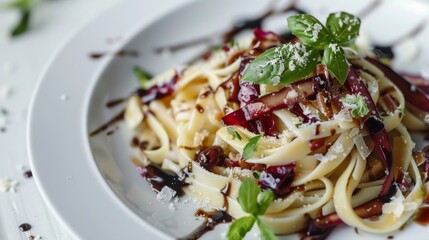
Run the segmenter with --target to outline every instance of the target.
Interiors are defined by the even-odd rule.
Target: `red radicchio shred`
[[[314,94],[313,84],[311,79],[307,79],[290,85],[277,92],[272,93],[253,100],[246,105],[235,111],[226,115],[222,119],[223,124],[228,126],[231,125],[240,125],[249,121],[255,119],[279,109],[287,108],[291,108],[299,102],[303,102],[306,98]],[[298,94],[289,94],[293,89]]]
[[[265,135],[273,135],[275,125],[274,120],[271,115],[263,115],[263,116],[245,123],[241,125],[243,127],[256,134],[260,134],[262,133]]]
[[[340,218],[336,212],[330,214],[311,220],[307,228],[306,235],[309,236],[317,236],[321,235],[326,231],[330,231],[335,227],[343,223],[343,222]],[[365,219],[376,216],[382,214],[383,201],[377,198],[354,208],[355,213],[361,218]]]
[[[419,109],[425,112],[429,112],[429,91],[427,91],[427,87],[423,86],[415,85],[413,83],[392,70],[392,69],[379,61],[375,59],[370,57],[366,57],[365,59],[375,66],[384,73],[386,77],[394,83],[401,91],[404,95],[406,101],[414,106]]]
[[[279,41],[280,43],[280,38],[276,33],[269,31],[265,31],[259,28],[255,28],[253,31],[254,35],[256,39],[256,40],[261,41],[267,40],[267,39]]]
[[[201,56],[203,60],[207,61],[212,55],[213,54],[212,51],[208,51]]]
[[[348,90],[353,94],[361,95],[365,98],[370,111],[368,115],[362,119],[365,125],[368,129],[376,149],[381,158],[383,165],[388,171],[388,173],[386,177],[379,195],[381,197],[385,200],[388,201],[394,192],[395,188],[391,187],[393,186],[392,152],[390,143],[383,123],[378,112],[375,104],[368,90],[363,82],[357,74],[354,68],[350,67],[348,76],[345,85]]]
[[[291,192],[291,186],[295,176],[294,167],[295,169],[295,163],[279,166],[271,166],[261,173],[258,183],[262,189],[271,189],[277,197],[283,197]]]
[[[429,95],[429,81],[425,78],[419,75],[412,74],[406,73],[401,73],[400,76],[402,76],[405,80],[409,82],[426,95]],[[412,88],[411,91],[413,91]]]
[[[317,122],[317,119],[313,116],[309,116],[304,114],[304,112],[302,108],[299,104],[295,104],[290,110],[290,112],[291,112],[297,116],[302,118],[304,123],[312,123]]]
[[[238,99],[240,102],[240,107],[242,107],[253,100],[257,98],[258,98],[260,92],[259,89],[259,85],[252,82],[246,81],[239,81],[240,90],[239,91],[238,95]]]
[[[242,76],[250,63],[255,59],[247,56],[242,56],[242,59],[241,64],[239,70],[240,76]]]
[[[180,76],[177,72],[172,79],[168,82],[164,84],[160,85],[156,85],[148,89],[139,89],[138,88],[137,93],[141,98],[143,103],[148,103],[155,100],[169,96],[173,94],[175,85],[179,79],[181,77]]]
[[[397,104],[396,103],[393,99],[390,94],[389,95],[388,93],[382,96],[381,97],[381,101],[385,104],[383,105],[387,108],[386,110],[390,112],[395,112],[397,108]]]
[[[325,144],[327,139],[327,137],[323,138],[322,138],[311,140],[309,144],[311,151],[315,151],[321,148],[326,145]]]

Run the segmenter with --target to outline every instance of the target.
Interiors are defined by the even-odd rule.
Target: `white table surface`
[[[70,239],[66,229],[62,227],[49,211],[41,198],[33,178],[24,178],[22,166],[29,168],[26,139],[26,119],[29,104],[37,79],[51,56],[72,34],[110,7],[124,0],[43,0],[34,11],[31,31],[15,39],[8,38],[9,30],[18,17],[17,12],[0,8],[0,93],[6,88],[10,88],[11,93],[9,97],[5,97],[0,94],[0,108],[5,108],[8,112],[8,120],[6,132],[0,132],[0,178],[10,178],[19,182],[16,193],[0,193],[0,240],[28,239],[30,235],[39,235],[45,239]],[[31,223],[32,229],[26,233],[21,233],[17,227],[23,223]],[[0,0],[0,5],[6,2],[6,0]]]

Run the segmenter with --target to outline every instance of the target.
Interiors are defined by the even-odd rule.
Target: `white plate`
[[[233,19],[265,12],[270,0],[248,0],[184,1],[164,0],[136,1],[126,2],[107,12],[75,35],[57,54],[41,78],[33,100],[29,119],[28,138],[30,157],[36,181],[45,200],[60,220],[68,226],[77,239],[163,239],[183,237],[198,225],[193,215],[196,205],[179,203],[175,211],[170,210],[167,205],[157,201],[155,194],[139,175],[129,160],[134,151],[130,147],[131,132],[119,123],[114,135],[100,134],[90,139],[88,133],[96,128],[120,111],[121,107],[107,109],[104,104],[109,100],[126,96],[136,88],[137,84],[133,76],[132,69],[136,64],[156,73],[176,65],[190,58],[205,47],[198,46],[182,51],[169,58],[155,53],[153,48],[185,41],[219,32],[231,25]],[[418,1],[389,0],[382,3],[364,19],[363,27],[371,38],[383,44],[398,40],[422,21],[427,21],[428,6]],[[310,13],[322,18],[333,10],[345,10],[357,14],[367,11],[372,0],[348,1],[322,0],[318,1],[304,0],[298,4]],[[419,71],[429,62],[429,47],[418,48],[416,60],[404,62],[411,51],[402,51],[397,47],[399,56],[394,65],[402,70]],[[352,227],[339,227],[329,239],[343,239],[346,235],[350,240],[365,238],[386,239],[386,236],[376,236],[365,233],[356,234]],[[394,233],[395,239],[416,238],[429,234],[429,229],[414,224],[402,232]],[[114,52],[120,49],[136,50],[140,53],[138,57],[115,57],[111,53],[95,61],[88,54],[99,51]],[[403,41],[401,45],[422,46],[429,37],[429,23],[413,40]],[[286,25],[286,16],[281,16],[265,22],[266,27],[274,30]],[[216,230],[205,235],[203,239],[218,239],[227,229],[227,225],[221,225]],[[172,12],[173,6],[186,5]]]

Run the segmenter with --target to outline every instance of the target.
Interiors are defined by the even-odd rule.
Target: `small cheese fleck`
[[[400,189],[397,186],[396,194],[391,198],[391,202],[387,203],[384,204],[382,208],[383,213],[393,213],[396,218],[399,218],[404,212],[413,210],[417,209],[418,205],[416,202],[408,201],[405,199]]]
[[[169,202],[176,196],[177,192],[171,188],[167,186],[164,186],[161,190],[157,195],[157,200],[161,201],[162,202]]]
[[[16,180],[6,179],[0,179],[0,192],[15,192],[17,191],[17,187],[19,184]]]
[[[333,160],[336,159],[336,156],[332,154],[328,153],[326,155],[320,154],[316,154],[313,156],[317,157],[315,158],[321,162],[328,162]]]

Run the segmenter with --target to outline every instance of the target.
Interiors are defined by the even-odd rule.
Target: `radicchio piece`
[[[343,223],[343,222],[336,212],[311,220],[308,226],[306,233],[307,237],[311,237],[315,236],[315,239],[325,239],[316,237],[326,237],[325,233],[330,231],[337,226]],[[361,218],[365,219],[376,216],[382,214],[383,201],[377,198],[354,208],[355,213]],[[308,239],[313,239],[312,237]]]
[[[375,59],[370,57],[366,57],[365,60],[366,60],[377,67],[380,70],[400,89],[408,103],[425,112],[429,112],[429,92],[425,90],[425,88],[418,86],[420,85],[415,85],[410,81],[400,75],[394,71],[389,67],[379,61]]]
[[[276,33],[269,31],[265,31],[259,28],[255,28],[253,31],[254,35],[256,40],[261,41],[268,40],[266,39],[278,41],[280,42],[280,38],[279,37]]]
[[[174,91],[175,85],[181,76],[177,73],[176,73],[172,79],[168,82],[161,85],[156,85],[148,89],[142,89],[142,88],[137,90],[137,94],[139,95],[142,100],[142,102],[146,104],[152,101],[172,95]]]
[[[272,190],[274,194],[278,197],[283,197],[291,192],[291,185],[294,179],[295,175],[294,171],[295,163],[291,163],[291,164],[279,166],[271,166],[261,173],[258,183],[262,189],[268,189]]]
[[[313,116],[309,116],[305,114],[302,108],[299,104],[295,104],[289,111],[297,116],[302,118],[304,123],[313,123],[317,122],[317,119]]]
[[[429,81],[425,78],[419,75],[404,73],[399,74],[407,81],[418,89],[426,95],[429,95]],[[410,90],[413,91],[413,89]]]
[[[238,99],[240,102],[240,107],[242,107],[253,100],[259,97],[259,85],[252,82],[246,81],[239,81],[240,90],[239,91],[238,95]]]
[[[275,124],[274,120],[271,115],[267,114],[243,124],[241,126],[256,134],[260,134],[262,133],[265,135],[273,135],[274,130],[275,128]]]
[[[390,198],[394,193],[395,189],[393,186],[393,172],[392,165],[393,167],[392,153],[392,149],[383,123],[378,112],[375,104],[368,90],[363,82],[357,74],[354,67],[350,67],[348,76],[345,85],[346,87],[352,94],[361,95],[365,98],[370,111],[367,116],[362,119],[365,125],[368,129],[375,146],[381,158],[384,167],[387,169],[388,173],[386,177],[379,196],[388,202]]]
[[[314,94],[313,84],[311,79],[307,79],[290,85],[277,92],[272,93],[253,100],[249,103],[241,108],[233,112],[228,114],[222,118],[223,124],[228,126],[231,125],[240,125],[257,118],[277,110],[285,108],[292,108],[296,103],[304,101],[308,97]]]

